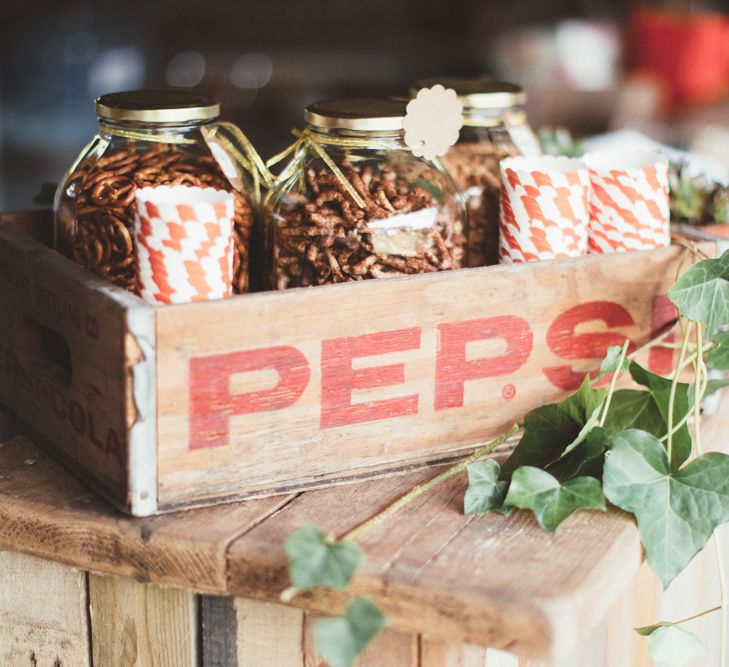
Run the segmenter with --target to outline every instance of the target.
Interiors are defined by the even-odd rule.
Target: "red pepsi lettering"
[[[310,370],[305,356],[296,348],[289,346],[276,346],[257,350],[243,351],[191,359],[189,364],[190,378],[190,433],[189,448],[194,449],[227,445],[229,438],[229,420],[231,416],[252,413],[277,410],[290,406],[300,397],[309,382]],[[230,395],[230,378],[232,374],[272,369],[278,373],[280,379],[274,388],[264,390]]]
[[[524,319],[513,316],[499,316],[495,317],[440,325],[436,363],[435,388],[435,409],[439,410],[462,406],[464,399],[464,386],[466,381],[513,373],[526,362],[533,347],[533,334],[528,324]],[[466,346],[469,342],[494,338],[503,339],[507,345],[506,351],[499,356],[467,361],[466,356]]]
[[[405,383],[404,363],[358,369],[352,369],[352,359],[398,351],[417,349],[420,345],[420,328],[405,329],[322,341],[322,375],[321,412],[320,422],[321,428],[330,428],[413,414],[418,412],[418,395],[414,394],[402,397],[352,404],[352,390],[396,385]]]
[[[607,301],[594,301],[581,304],[569,309],[557,317],[547,331],[546,341],[551,351],[562,359],[600,359],[604,357],[609,346],[622,345],[626,336],[617,332],[589,333],[576,334],[577,325],[600,320],[610,329],[631,326],[635,322],[628,311],[618,304]],[[576,372],[568,365],[544,369],[545,376],[555,386],[566,391],[577,389],[584,378],[584,373]],[[632,351],[635,346],[631,343],[628,350]]]

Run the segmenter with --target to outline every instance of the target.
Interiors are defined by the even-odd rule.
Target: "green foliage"
[[[637,428],[648,431],[660,439],[667,434],[670,398],[672,380],[661,377],[648,371],[635,362],[630,362],[630,372],[633,379],[650,390],[649,394],[660,417],[661,424],[657,432],[651,428],[646,428],[638,420],[632,428]],[[673,435],[672,469],[676,469],[689,457],[691,450],[691,440],[687,425],[685,425]],[[679,382],[676,386],[673,414],[674,426],[690,411],[689,392],[689,385]],[[612,425],[612,433],[616,432],[616,423]],[[647,414],[643,415],[647,418]]]
[[[369,599],[362,597],[354,599],[348,604],[344,618],[325,618],[315,621],[314,633],[316,650],[327,662],[332,667],[350,667],[378,632],[387,625],[387,619]]]
[[[517,469],[513,474],[505,501],[505,505],[533,511],[540,525],[552,533],[567,518],[579,509],[597,509],[605,511],[605,501],[599,481],[592,477],[577,477],[562,484],[554,477],[545,471],[535,467],[525,466]]]
[[[729,519],[729,456],[718,453],[709,453],[695,459],[678,471],[669,470],[666,449],[652,434],[638,430],[629,430],[614,436],[611,441],[611,450],[606,458],[602,490],[609,501],[636,516],[648,562],[666,587],[686,566],[704,546],[716,527]]]
[[[700,261],[691,266],[678,280],[668,292],[669,297],[683,315],[692,320],[707,324],[707,334],[712,335],[718,327],[729,323],[729,250],[719,258]]]
[[[292,534],[287,538],[285,546],[289,561],[289,573],[291,582],[296,588],[305,589],[322,586],[344,590],[362,560],[362,552],[354,542],[339,541],[326,537],[319,529],[312,525],[307,525]]]
[[[584,151],[581,142],[575,139],[567,128],[563,127],[559,127],[553,128],[545,127],[538,130],[538,138],[543,152],[548,155],[574,157],[578,157],[582,155]]]
[[[719,345],[707,355],[707,361],[710,368],[721,370],[729,370],[729,332],[714,333],[712,342]]]
[[[648,647],[651,657],[656,663],[664,665],[684,665],[706,653],[707,645],[693,633],[673,623],[660,623],[635,629],[638,634],[648,637]]]
[[[608,434],[605,429],[598,426],[592,429],[587,435],[583,445],[579,448],[562,457],[557,461],[547,466],[546,470],[560,481],[564,481],[580,476],[590,476],[600,480],[602,476],[605,455],[608,445]]]
[[[600,365],[598,374],[591,383],[595,384],[608,375],[615,372],[627,372],[629,367],[629,361],[622,355],[622,346],[610,346],[607,350],[606,355]]]
[[[553,463],[582,443],[591,429],[595,426],[607,394],[606,390],[593,388],[587,375],[579,390],[560,403],[546,405],[532,411],[525,416],[524,434],[511,456],[502,469],[502,478],[507,478],[518,468],[525,465],[543,468]]]
[[[508,482],[499,481],[500,468],[498,463],[493,460],[474,462],[467,467],[468,479],[469,484],[464,497],[464,513],[468,515],[488,512],[501,509],[508,487]]]

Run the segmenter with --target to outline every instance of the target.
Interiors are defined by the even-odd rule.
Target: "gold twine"
[[[103,126],[103,133],[112,136],[132,140],[158,143],[181,144],[194,144],[195,140],[175,135],[154,133],[154,134],[140,132],[107,126]]]
[[[288,147],[265,162],[266,169],[268,169],[303,147],[307,147],[321,159],[352,198],[357,206],[362,209],[366,209],[366,203],[354,187],[327,153],[324,146],[333,146],[347,148],[392,149],[392,143],[364,137],[336,137],[314,134],[307,128],[302,132],[292,130],[296,140]],[[295,167],[292,161],[279,175],[279,180],[283,180],[291,176]]]

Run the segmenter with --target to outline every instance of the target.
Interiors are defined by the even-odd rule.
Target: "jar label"
[[[218,138],[206,128],[204,126],[201,130],[202,135],[215,160],[218,164],[222,172],[233,188],[240,192],[244,189],[241,170]]]

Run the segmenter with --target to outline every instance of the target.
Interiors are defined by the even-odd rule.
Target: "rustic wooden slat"
[[[202,667],[238,667],[237,646],[237,623],[235,603],[234,598],[227,596],[212,596],[202,595],[200,604],[202,643]]]
[[[628,336],[639,345],[660,325],[656,301],[674,280],[677,262],[684,250],[676,247],[647,252],[475,269],[271,293],[157,309],[160,507],[212,502],[237,494],[270,493],[320,486],[452,457],[517,421],[530,409],[558,397],[580,382],[585,371],[596,368],[606,348]]]
[[[0,663],[5,667],[91,667],[87,623],[87,603],[86,574],[74,568],[16,553],[0,550]]]
[[[261,601],[239,598],[234,600],[237,620],[237,661],[239,667],[258,667],[263,664],[269,667],[304,667],[303,642],[304,613],[302,610]]]
[[[89,595],[93,656],[94,664],[121,667],[198,667],[197,606],[194,594],[183,590],[139,583],[129,579],[107,576],[89,575]]]
[[[227,591],[226,550],[230,541],[288,502],[289,497],[268,498],[190,512],[135,519],[122,516],[76,479],[27,438],[16,438],[0,446],[0,547],[24,552],[72,564],[84,569],[131,577],[141,580],[178,585],[206,592],[223,593]]]

